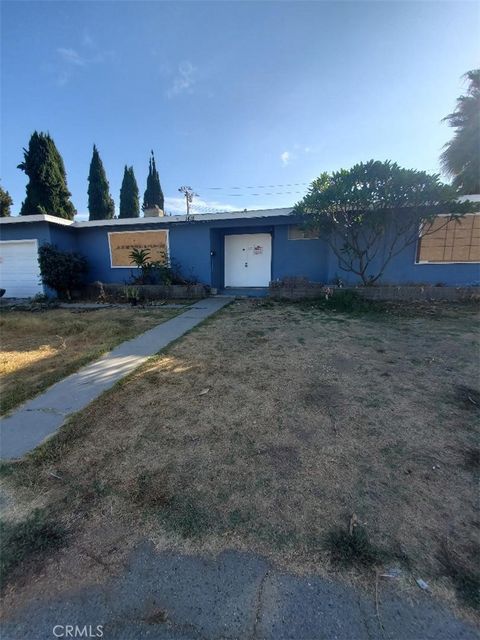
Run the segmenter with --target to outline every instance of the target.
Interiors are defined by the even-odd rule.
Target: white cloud
[[[46,72],[50,74],[55,78],[57,85],[62,86],[66,85],[69,81],[80,69],[85,68],[92,64],[97,64],[107,62],[115,57],[115,52],[111,50],[99,50],[90,36],[86,32],[83,37],[79,48],[67,47],[58,47],[56,50],[56,57],[54,61],[48,64],[42,65],[42,69]]]
[[[284,167],[285,166],[296,162],[301,158],[303,154],[307,155],[316,153],[315,149],[309,146],[306,146],[296,143],[291,147],[291,151],[287,150],[280,154],[280,159]]]
[[[57,52],[64,62],[71,64],[75,66],[85,66],[86,61],[75,49],[69,48],[58,48]]]
[[[172,98],[185,92],[192,93],[193,91],[193,86],[196,81],[196,76],[197,70],[190,61],[187,60],[180,63],[178,66],[177,72],[172,85],[167,91],[167,97]]]

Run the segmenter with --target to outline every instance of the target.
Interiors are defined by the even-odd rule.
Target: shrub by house
[[[42,281],[45,285],[56,291],[59,297],[65,297],[71,300],[71,294],[74,289],[84,284],[84,279],[88,270],[87,262],[85,258],[78,253],[72,252],[61,251],[51,244],[45,244],[39,248],[39,262]]]

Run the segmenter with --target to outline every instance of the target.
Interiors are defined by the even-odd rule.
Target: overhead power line
[[[201,187],[200,190],[229,190],[252,189],[280,188],[286,187],[290,187],[305,186],[312,184],[309,182],[303,182],[301,183],[287,183],[281,184],[259,185],[252,185],[236,186],[222,187],[218,186],[212,187]]]
[[[238,194],[237,193],[231,194],[223,194],[223,197],[248,197],[257,196],[264,197],[262,196],[282,195],[303,194],[303,191],[282,191],[280,192],[266,192],[260,193]]]

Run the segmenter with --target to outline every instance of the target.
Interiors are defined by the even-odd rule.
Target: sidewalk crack
[[[255,640],[259,637],[257,636],[258,630],[258,623],[259,625],[262,609],[262,603],[265,585],[265,583],[269,575],[270,571],[268,569],[262,578],[258,589],[255,606],[255,618],[253,630],[251,640]]]

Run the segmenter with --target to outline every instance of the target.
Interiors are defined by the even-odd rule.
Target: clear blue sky
[[[73,201],[81,215],[87,211],[87,177],[93,142],[99,148],[117,207],[124,164],[133,164],[142,195],[145,187],[149,151],[155,151],[168,211],[178,211],[178,187],[187,183],[199,192],[198,206],[235,209],[289,206],[299,199],[306,186],[250,189],[246,187],[308,183],[321,172],[335,170],[369,158],[395,160],[404,166],[439,172],[438,154],[452,132],[440,119],[451,111],[464,86],[461,75],[479,64],[479,5],[475,2],[121,2],[44,2],[2,2],[1,181],[14,199],[13,213],[17,213],[24,195],[26,176],[16,167],[33,130],[49,131],[63,156]]]

